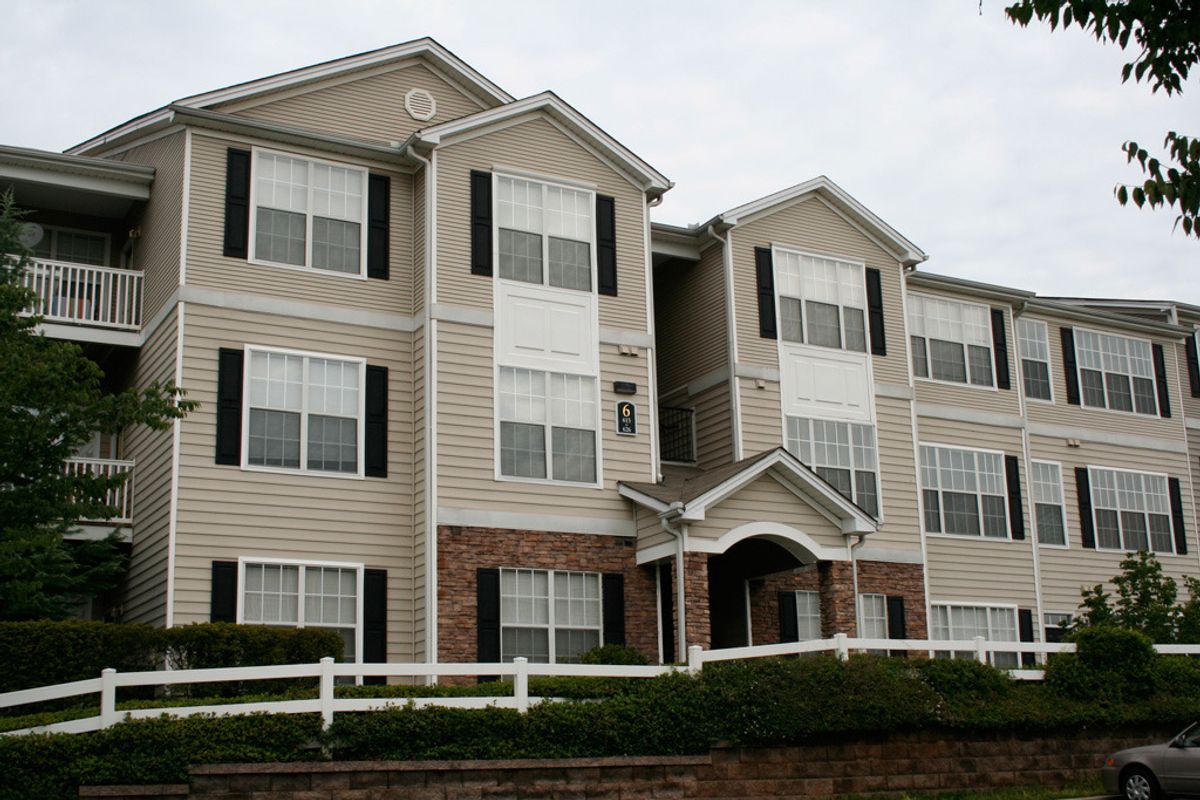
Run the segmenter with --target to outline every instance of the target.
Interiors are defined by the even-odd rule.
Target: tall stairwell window
[[[787,449],[846,497],[873,516],[879,517],[878,467],[875,430],[873,425],[792,417],[787,417]]]

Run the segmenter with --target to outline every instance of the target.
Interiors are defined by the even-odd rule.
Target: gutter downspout
[[[671,526],[670,518],[678,518],[683,505],[676,500],[660,518],[660,524],[663,530],[672,536],[676,542],[676,602],[677,614],[676,637],[677,662],[687,662],[687,643],[685,619],[685,597],[684,584],[685,572],[684,557],[688,527],[685,523],[680,531]]]
[[[857,570],[856,552],[865,542],[867,534],[863,533],[857,534],[847,534],[847,539],[852,535],[857,535],[857,542],[849,545],[848,550],[849,559],[851,563],[852,573],[852,585],[854,596],[854,609],[855,631],[856,636],[861,636],[862,632],[858,630],[859,624],[859,584]]]

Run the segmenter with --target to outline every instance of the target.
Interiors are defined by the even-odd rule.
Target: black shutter
[[[1080,405],[1080,394],[1073,329],[1065,327],[1060,328],[1063,366],[1067,393],[1067,403],[1074,405]]]
[[[389,280],[390,227],[390,178],[382,175],[369,174],[368,205],[367,277],[385,280]]]
[[[248,255],[248,240],[250,207],[251,155],[249,151],[230,148],[227,152],[224,243],[223,254],[228,257],[246,259]]]
[[[221,348],[219,352],[218,365],[218,384],[216,432],[216,450],[215,463],[225,465],[240,465],[241,461],[240,449],[241,441],[243,371],[244,351],[235,349]]]
[[[363,600],[363,661],[369,663],[382,663],[387,661],[387,628],[386,595],[387,571],[378,569],[365,569],[364,573]],[[386,683],[384,676],[369,676],[363,678],[363,683],[369,685],[381,685]]]
[[[212,561],[211,569],[210,622],[236,622],[238,562],[222,561]]]
[[[1018,618],[1019,640],[1022,642],[1034,642],[1033,613],[1031,609],[1018,609]],[[1036,667],[1036,655],[1033,653],[1021,653],[1021,662],[1023,667]]]
[[[387,477],[387,418],[388,368],[381,366],[367,365],[366,370],[365,394],[364,449],[364,474],[369,477]]]
[[[660,565],[658,569],[661,637],[660,643],[663,663],[674,663],[676,659],[675,651],[674,602],[673,581],[672,583],[673,567],[669,561]]]
[[[1082,543],[1083,548],[1095,549],[1095,538],[1090,490],[1090,481],[1087,467],[1076,467],[1075,470]]]
[[[614,573],[602,575],[602,605],[603,645],[625,645],[625,622],[624,583],[623,575]]]
[[[500,661],[501,655],[500,630],[500,578],[498,569],[477,569],[477,653],[476,660],[481,663],[495,663]],[[479,676],[480,683],[486,680],[496,680],[495,676]]]
[[[1188,553],[1188,549],[1184,521],[1180,479],[1172,477],[1168,479],[1169,496],[1176,553],[1182,555]]]
[[[1159,410],[1159,416],[1165,418],[1171,418],[1171,410],[1165,361],[1165,355],[1163,345],[1156,343],[1152,345],[1152,351]]]
[[[1003,309],[991,308],[991,321],[994,357],[997,385],[1000,390],[1011,390],[1009,357],[1005,324],[1005,313]]]
[[[1195,397],[1200,397],[1200,356],[1198,356],[1196,334],[1193,333],[1188,335],[1185,343],[1191,396]]]
[[[471,273],[489,276],[493,275],[492,252],[492,173],[472,170],[470,174],[471,255]]]
[[[779,618],[779,639],[781,643],[799,641],[797,600],[795,592],[778,592]]]
[[[606,196],[596,195],[596,206],[597,285],[599,294],[617,296],[617,276],[615,216],[614,198]]]
[[[907,639],[907,633],[904,598],[900,596],[886,596],[888,639]]]
[[[865,272],[871,354],[884,356],[887,354],[880,270],[875,268],[866,268]]]
[[[755,251],[760,337],[776,339],[777,335],[775,309],[775,296],[773,276],[773,258],[770,248],[756,247]]]
[[[1010,531],[1014,540],[1024,540],[1025,536],[1022,497],[1019,474],[1019,461],[1016,456],[1005,455],[1005,464],[1006,480],[1008,495],[1008,509],[1010,520]]]

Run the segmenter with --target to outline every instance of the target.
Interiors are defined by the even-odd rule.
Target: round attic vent
[[[436,102],[433,96],[425,89],[413,88],[405,96],[404,104],[406,110],[411,117],[420,121],[427,121],[433,118],[436,113]]]

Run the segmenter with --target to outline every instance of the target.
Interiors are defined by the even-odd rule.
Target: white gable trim
[[[769,540],[781,546],[804,563],[809,563],[813,560],[824,561],[848,561],[848,552],[846,548],[821,545],[805,532],[789,525],[768,521],[759,521],[744,524],[730,530],[715,540],[705,540],[698,537],[690,537],[688,541],[689,549],[697,552],[724,553],[737,543],[750,538],[760,538]]]

